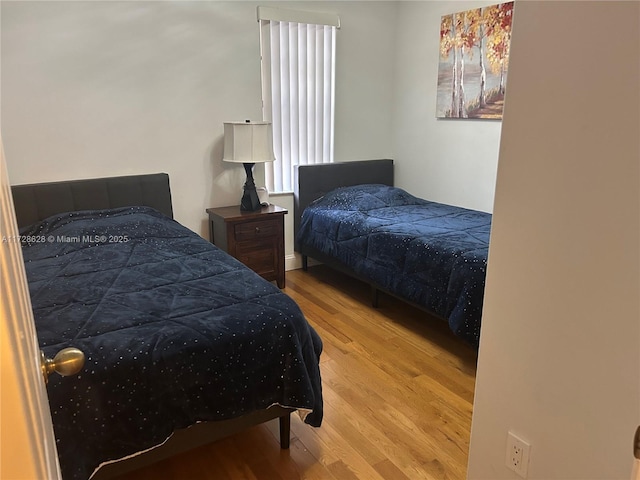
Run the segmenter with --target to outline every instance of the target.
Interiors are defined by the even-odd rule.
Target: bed
[[[295,411],[311,426],[321,425],[323,411],[319,359],[323,343],[292,299],[232,257],[173,220],[168,175],[154,174],[12,187],[37,334],[42,350],[50,358],[62,348],[74,346],[86,353],[84,369],[75,377],[51,376],[47,387],[63,479],[109,478],[269,420],[280,418],[280,447],[289,448],[290,414]]]
[[[377,307],[379,291],[387,292],[444,319],[453,333],[476,348],[479,340],[491,220],[491,214],[419,199],[393,186],[393,161],[389,159],[374,160],[299,166],[296,173],[294,198],[295,248],[303,256],[303,268],[308,269],[308,258],[312,258],[369,283],[372,287],[372,303]]]

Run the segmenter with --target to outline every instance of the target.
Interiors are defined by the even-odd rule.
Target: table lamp
[[[272,127],[271,122],[252,122],[248,120],[242,122],[224,122],[224,146],[223,161],[237,163],[243,163],[247,177],[244,187],[244,191],[241,201],[240,209],[246,211],[252,211],[260,209],[261,205],[257,194],[252,172],[254,164],[274,161]]]

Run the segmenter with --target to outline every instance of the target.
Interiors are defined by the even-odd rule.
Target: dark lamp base
[[[242,196],[240,208],[243,211],[254,211],[260,209],[261,205],[255,187],[252,189],[248,189],[245,187],[243,196]]]
[[[261,204],[257,194],[252,173],[253,163],[243,163],[247,177],[244,187],[244,192],[241,200],[240,211],[254,211],[261,208]]]

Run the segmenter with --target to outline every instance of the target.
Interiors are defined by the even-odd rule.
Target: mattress
[[[74,346],[86,353],[85,368],[76,376],[63,378],[52,374],[47,389],[62,472],[64,479],[88,478],[101,463],[121,458],[163,443],[175,430],[203,421],[226,420],[275,405],[299,409],[306,423],[319,427],[323,413],[319,358],[323,344],[293,300],[232,257],[173,220],[149,207],[130,207],[117,209],[84,211],[56,215],[22,230],[23,251],[38,339],[45,354],[51,358],[62,348]]]
[[[332,258],[372,284],[426,309],[447,321],[451,330],[471,345],[477,346],[479,339],[491,222],[490,214],[429,201],[418,198],[397,187],[367,184],[336,189],[315,200],[304,210],[297,239],[303,250],[312,249]]]

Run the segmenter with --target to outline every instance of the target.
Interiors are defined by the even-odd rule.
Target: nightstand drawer
[[[278,258],[277,254],[278,250],[274,240],[270,242],[245,242],[237,244],[236,249],[236,258],[252,269],[260,275],[274,279],[276,278],[278,267]]]
[[[244,223],[235,225],[234,229],[235,239],[237,241],[242,241],[277,235],[281,229],[280,225],[272,220],[268,220],[264,221],[257,221]]]

